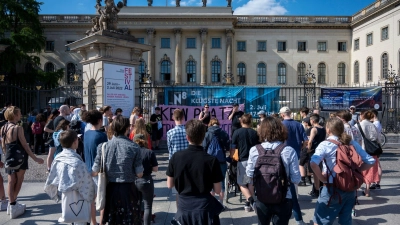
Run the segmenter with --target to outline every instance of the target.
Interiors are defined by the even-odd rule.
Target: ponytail
[[[340,142],[345,145],[349,145],[351,140],[352,140],[352,137],[344,132],[340,135],[339,140]]]

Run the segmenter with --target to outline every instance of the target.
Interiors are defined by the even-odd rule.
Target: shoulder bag
[[[369,155],[374,156],[378,156],[382,154],[383,152],[381,145],[376,141],[372,141],[365,137],[365,135],[362,128],[361,127],[360,123],[357,123],[357,125],[363,138],[365,150]]]
[[[101,157],[100,166],[100,170],[98,174],[98,184],[97,189],[96,206],[96,210],[99,211],[103,209],[104,209],[106,200],[106,189],[107,183],[105,169],[105,147],[106,143],[103,143],[102,146]]]

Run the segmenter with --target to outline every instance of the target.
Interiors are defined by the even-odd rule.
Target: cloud
[[[250,0],[242,6],[238,7],[234,10],[234,14],[237,15],[283,15],[288,12],[287,11],[277,0]]]

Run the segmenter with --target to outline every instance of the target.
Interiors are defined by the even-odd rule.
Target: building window
[[[53,52],[54,50],[54,45],[55,45],[54,41],[46,41],[45,51],[49,51]]]
[[[326,84],[326,67],[325,63],[319,63],[318,66],[318,83],[321,84]]]
[[[66,46],[66,51],[70,51],[70,47],[68,46]],[[67,44],[71,44],[72,43],[76,41],[67,41]]]
[[[243,63],[239,63],[237,67],[238,83],[239,84],[245,84],[246,80],[245,77],[246,79],[246,65]]]
[[[299,84],[303,84],[304,82],[306,70],[306,66],[305,63],[299,63],[297,69],[298,79],[297,83]]]
[[[33,65],[30,63],[26,63],[25,66],[25,73],[27,74],[31,73],[33,69]]]
[[[382,78],[385,79],[387,78],[388,72],[388,54],[386,53],[384,53],[381,58],[381,64]]]
[[[144,38],[138,38],[138,43],[141,44],[145,44],[145,42]]]
[[[170,48],[170,38],[161,38],[161,48]]]
[[[196,61],[190,56],[186,63],[187,82],[190,83],[195,83],[196,81]]]
[[[45,72],[55,72],[55,67],[53,63],[49,62],[47,64],[46,62],[45,68]]]
[[[346,67],[344,63],[339,63],[338,65],[338,69],[337,73],[338,77],[338,84],[345,84],[346,80],[345,81],[346,71]]]
[[[354,48],[355,52],[357,50],[359,50],[359,39],[355,39],[357,40],[354,40]]]
[[[259,63],[257,66],[257,84],[266,84],[266,64],[264,63]]]
[[[286,84],[286,64],[283,63],[279,63],[278,66],[278,84]]]
[[[327,42],[318,42],[317,47],[317,51],[324,52],[328,51],[327,50]]]
[[[244,41],[237,41],[237,51],[246,51],[246,42]]]
[[[389,39],[388,32],[388,27],[384,27],[383,29],[382,27],[381,34],[381,40],[385,40]]]
[[[161,81],[170,81],[171,79],[171,62],[168,60],[163,60],[161,63]]]
[[[67,66],[67,84],[69,84],[74,80],[74,76],[76,71],[76,67],[75,64],[71,63],[68,63]]]
[[[338,42],[338,51],[342,52],[346,52],[347,50],[347,43],[345,42]]]
[[[139,82],[144,82],[143,78],[144,78],[147,72],[146,62],[142,59],[141,61],[140,59],[139,69],[138,67],[139,78]]]
[[[212,48],[221,48],[221,38],[212,38]]]
[[[298,51],[307,51],[307,42],[303,41],[299,41],[298,44]]]
[[[373,44],[373,34],[371,33],[369,34],[367,34],[367,46],[369,46]]]
[[[187,38],[187,48],[196,48],[196,38]]]
[[[286,51],[286,41],[278,41],[278,51]]]
[[[359,63],[357,60],[354,64],[354,83],[359,83]]]
[[[221,74],[221,61],[217,58],[219,57],[216,57],[212,60],[211,65],[211,70],[212,74],[211,81],[214,82],[221,82],[221,78],[220,80]]]
[[[266,41],[257,41],[257,51],[267,51],[266,46]]]
[[[370,56],[367,60],[367,81],[372,81],[373,77],[373,61],[371,57]]]

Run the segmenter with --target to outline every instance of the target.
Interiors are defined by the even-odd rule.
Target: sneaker
[[[8,202],[7,209],[7,215],[10,215],[10,204]]]
[[[309,192],[309,195],[314,198],[318,198],[319,196],[319,191],[313,190]]]
[[[370,183],[370,189],[372,190],[376,189],[377,184],[376,183],[372,183],[371,185]]]
[[[250,202],[246,201],[245,203],[244,210],[245,208],[245,212],[250,212],[251,210]]]
[[[25,212],[25,207],[22,205],[17,203],[16,205],[10,205],[10,218],[13,219],[14,219],[21,215]]]
[[[311,180],[311,177],[306,177],[305,180],[306,183],[310,185],[314,185],[313,184]]]
[[[353,209],[351,215],[353,216],[351,217],[356,217],[356,210]]]
[[[306,225],[306,223],[302,220],[301,221],[297,221],[295,222],[299,225]]]
[[[307,186],[306,182],[304,181],[300,181],[298,185],[299,186]]]
[[[8,207],[8,200],[4,200],[0,201],[1,202],[0,207],[0,211],[6,211]]]

